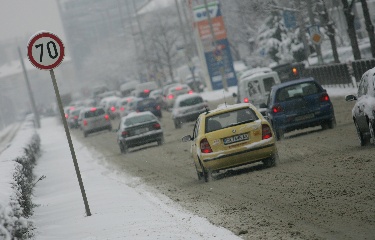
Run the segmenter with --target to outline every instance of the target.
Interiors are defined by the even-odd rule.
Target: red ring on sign
[[[28,57],[31,63],[36,67],[43,70],[48,70],[52,69],[56,67],[63,61],[64,55],[64,46],[61,40],[55,35],[49,32],[42,32],[33,36],[31,40],[29,41],[27,49],[28,51]],[[60,48],[60,55],[59,57],[54,64],[48,65],[47,66],[40,64],[37,62],[35,60],[32,55],[32,48],[35,42],[42,37],[47,37],[51,38],[56,41]]]

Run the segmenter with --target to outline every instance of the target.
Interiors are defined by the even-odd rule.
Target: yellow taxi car
[[[253,105],[248,103],[240,103],[232,105],[219,105],[216,109],[200,114],[196,121],[192,135],[187,135],[182,138],[183,142],[191,141],[191,150],[199,180],[203,178],[207,182],[211,177],[212,172],[218,172],[218,171],[243,165],[262,161],[266,167],[270,167],[275,166],[278,159],[278,152],[275,143],[276,139],[272,129],[269,123]]]

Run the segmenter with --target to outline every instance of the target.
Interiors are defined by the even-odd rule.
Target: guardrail
[[[353,75],[355,78],[357,82],[359,82],[363,74],[368,70],[375,67],[375,59],[367,59],[365,60],[357,60],[352,62]]]
[[[322,85],[344,85],[351,84],[352,80],[347,64],[344,64],[338,63],[336,64],[330,64],[317,66],[313,66],[305,68],[305,71],[301,74],[305,77],[312,77]]]

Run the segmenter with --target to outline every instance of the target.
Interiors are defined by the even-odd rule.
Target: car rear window
[[[203,102],[203,99],[200,97],[191,97],[193,98],[188,98],[181,101],[179,105],[181,107],[183,107],[195,105]]]
[[[72,115],[77,116],[79,115],[81,110],[74,110],[72,113]]]
[[[138,102],[138,106],[141,107],[152,105],[155,105],[155,100],[153,99],[145,99],[143,100],[142,100]]]
[[[303,97],[306,96],[318,93],[321,91],[316,84],[312,82],[307,82],[309,83],[302,83],[290,86],[280,89],[279,90],[276,95],[277,102],[281,102],[289,100],[293,98]]]
[[[125,125],[129,126],[146,122],[152,121],[156,119],[156,117],[152,115],[146,114],[148,115],[141,115],[127,118],[124,123]]]
[[[189,91],[190,90],[188,86],[174,86],[176,87],[172,87],[170,91],[171,91],[171,93],[181,92],[185,92],[184,93]]]
[[[206,119],[205,128],[205,132],[207,133],[225,128],[255,121],[259,119],[254,111],[250,108],[240,108],[242,109],[237,109],[233,111],[223,113],[211,116],[207,118]]]
[[[92,110],[85,112],[85,118],[88,118],[100,116],[105,114],[105,113],[104,109],[100,108],[101,109]]]

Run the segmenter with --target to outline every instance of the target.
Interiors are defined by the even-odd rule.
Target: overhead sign
[[[287,10],[284,10],[283,13],[284,23],[286,28],[291,29],[293,29],[297,27],[296,14],[296,12]]]
[[[237,85],[237,80],[234,69],[231,53],[224,22],[219,3],[215,1],[208,4],[207,8],[210,14],[210,18],[214,35],[212,36],[210,23],[208,19],[208,16],[205,5],[198,5],[193,8],[194,19],[195,23],[194,25],[197,30],[199,40],[202,44],[202,48],[206,63],[211,85],[213,90],[222,89],[224,86],[223,82],[224,78],[228,87]]]
[[[50,70],[57,67],[63,60],[64,56],[64,46],[62,41],[54,34],[46,31],[41,32],[37,33],[30,38],[27,48],[28,57],[31,63],[37,68],[44,70]]]

